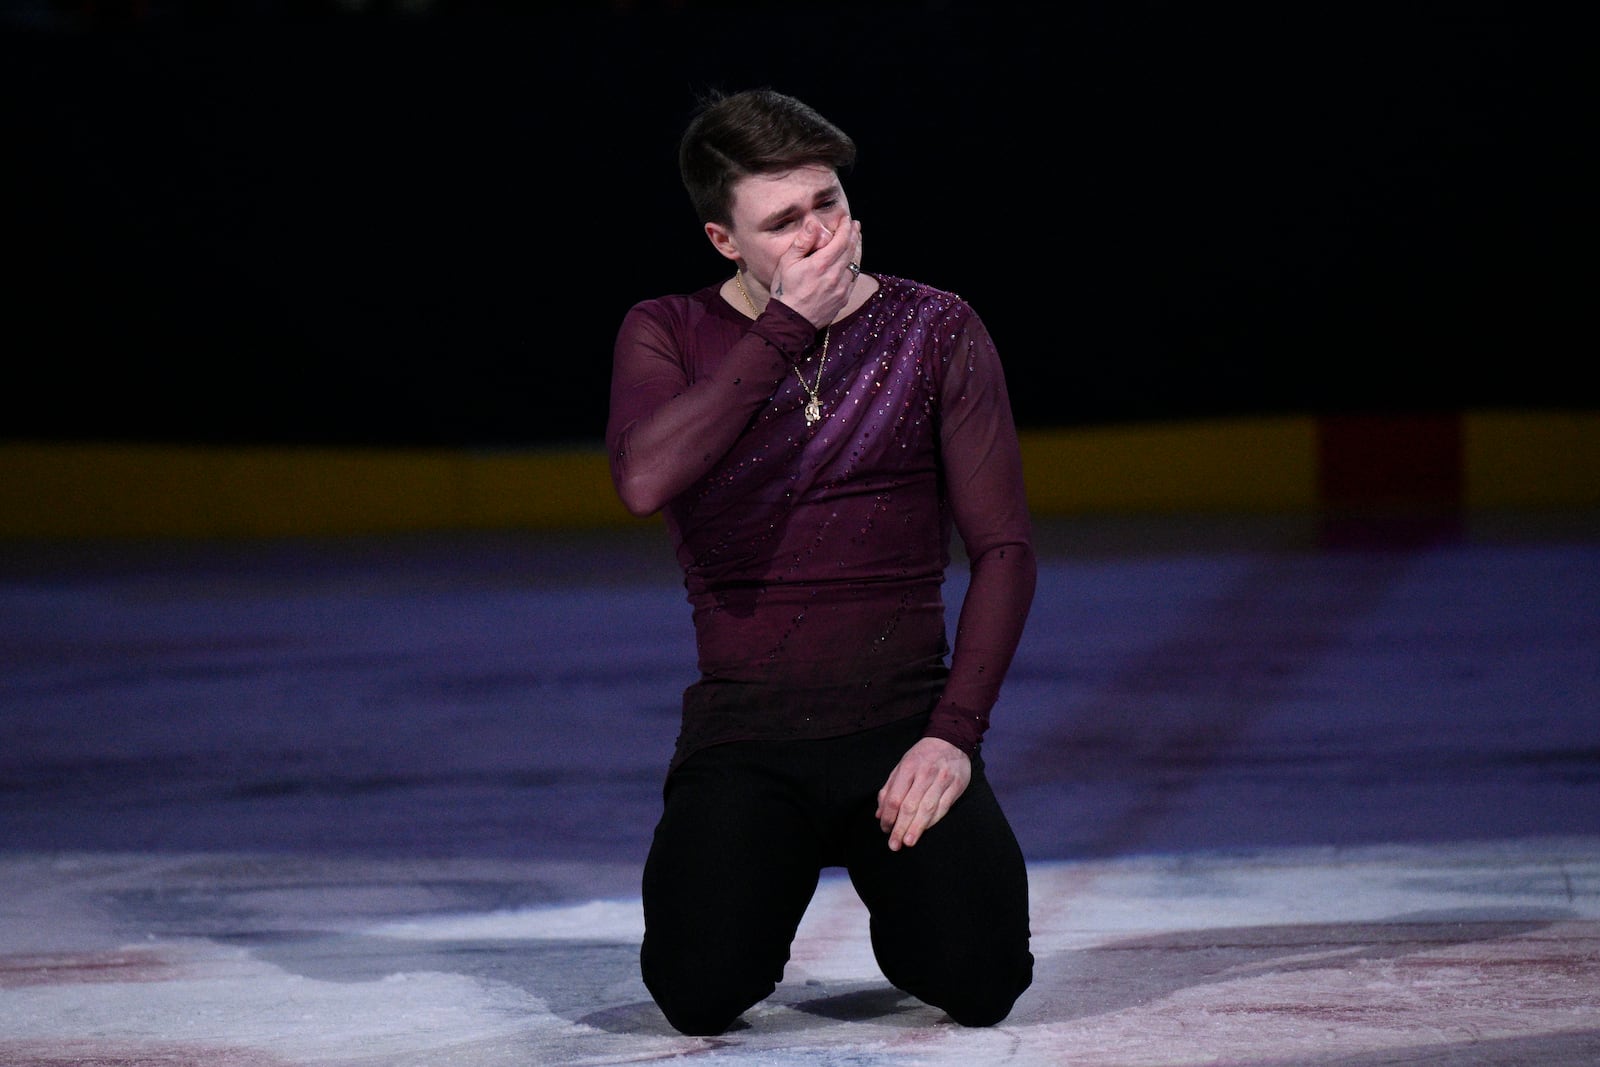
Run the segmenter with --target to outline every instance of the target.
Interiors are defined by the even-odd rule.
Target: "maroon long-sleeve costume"
[[[659,499],[684,573],[697,642],[700,676],[684,693],[682,727],[672,764],[705,746],[732,740],[829,737],[855,732],[934,709],[926,732],[975,753],[1022,632],[1034,591],[1036,568],[1015,429],[998,352],[978,315],[960,297],[912,281],[879,275],[880,291],[824,334],[776,299],[754,323],[727,303],[716,288],[640,302],[624,317],[615,346],[608,442],[614,480],[626,499]],[[942,585],[950,559],[952,524],[970,560],[970,579],[953,645],[947,642]],[[631,445],[639,426],[664,417],[678,427],[668,448],[636,454]],[[818,390],[824,418],[810,426],[800,411],[806,399],[795,370],[814,382],[825,339],[828,347]]]

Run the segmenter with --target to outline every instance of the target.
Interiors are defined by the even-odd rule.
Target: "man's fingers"
[[[890,835],[888,843],[891,851],[915,844],[926,830],[943,818],[965,790],[970,779],[970,759],[946,741],[924,737],[897,763],[878,795],[877,816],[881,829]]]
[[[953,787],[955,783],[948,776],[941,774],[925,784],[919,796],[914,800],[908,796],[906,802],[901,807],[890,840],[890,850],[897,850],[902,844],[907,847],[914,846],[924,832],[944,817],[948,812],[958,794]]]
[[[893,829],[899,820],[906,805],[906,793],[911,781],[901,767],[897,767],[884,787],[880,789],[878,796],[878,805],[876,814],[882,830],[887,833]]]

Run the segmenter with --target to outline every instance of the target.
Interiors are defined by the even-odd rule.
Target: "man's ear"
[[[714,222],[706,222],[704,226],[705,233],[715,249],[722,255],[731,260],[738,260],[740,257],[736,241],[730,231],[724,225]]]

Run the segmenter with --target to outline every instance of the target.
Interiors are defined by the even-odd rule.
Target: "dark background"
[[[845,185],[865,229],[867,267],[951,288],[974,302],[1002,346],[1019,423],[1030,428],[1221,415],[1593,407],[1592,236],[1593,45],[1551,5],[1448,3],[1224,5],[1171,3],[604,4],[149,3],[8,3],[0,43],[4,282],[6,439],[504,446],[598,442],[603,429],[611,342],[622,313],[639,298],[700,287],[724,275],[677,183],[674,145],[698,90],[769,84],[807,99],[857,137],[861,158]]]

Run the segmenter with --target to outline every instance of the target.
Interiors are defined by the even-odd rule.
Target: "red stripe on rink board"
[[[1454,513],[1462,507],[1464,494],[1462,422],[1458,414],[1435,415],[1350,415],[1320,416],[1317,421],[1318,469],[1318,499],[1329,512],[1392,510]]]

